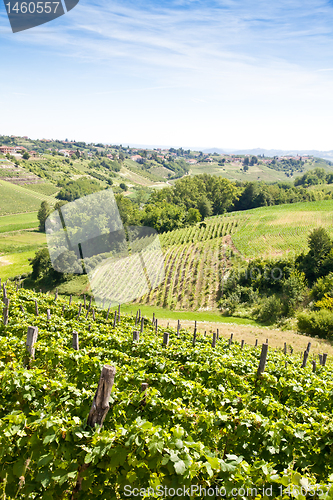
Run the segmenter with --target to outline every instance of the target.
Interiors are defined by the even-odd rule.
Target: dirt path
[[[219,335],[229,339],[232,332],[234,340],[239,342],[244,338],[245,344],[254,345],[257,338],[259,345],[263,343],[268,339],[270,346],[279,348],[283,348],[285,342],[294,349],[294,351],[302,352],[306,349],[308,342],[311,342],[311,354],[328,353],[328,355],[333,357],[333,347],[329,341],[324,339],[319,339],[295,333],[294,331],[284,331],[276,329],[272,329],[263,327],[257,327],[250,325],[240,325],[223,323],[209,322],[197,322],[197,331],[203,334],[205,330],[209,335],[218,328],[219,330]],[[168,325],[173,328],[177,328],[177,320],[158,319],[159,325],[165,327]],[[181,327],[193,332],[194,326],[194,321],[182,320]]]
[[[12,264],[12,262],[8,260],[3,257],[0,256],[0,266],[8,265]]]

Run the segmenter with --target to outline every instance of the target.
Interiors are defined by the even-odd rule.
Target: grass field
[[[24,229],[33,229],[38,227],[39,222],[37,218],[37,212],[26,213],[13,215],[1,216],[0,219],[0,233],[3,233],[12,231],[16,231]]]
[[[13,277],[21,275],[25,273],[30,273],[32,269],[29,263],[29,258],[33,258],[35,254],[35,250],[30,250],[17,253],[7,254],[4,256],[0,256],[0,275],[3,280]]]
[[[315,202],[308,202],[268,207],[264,207],[246,211],[242,213],[243,219],[239,219],[240,214],[235,212],[234,214],[239,220],[236,232],[232,236],[233,243],[242,256],[246,258],[253,258],[257,256],[265,256],[272,257],[281,255],[292,252],[297,253],[307,250],[307,238],[310,231],[317,227],[324,226],[333,238],[333,200],[323,200]]]
[[[55,202],[55,198],[39,193],[37,193],[26,188],[4,181],[0,181],[0,215],[15,214],[26,212],[36,212],[40,207],[41,202],[44,200],[48,201],[52,206]]]
[[[59,188],[53,184],[45,182],[45,183],[34,184],[30,184],[23,186],[30,191],[44,195],[48,196],[52,196],[60,190],[60,188]]]

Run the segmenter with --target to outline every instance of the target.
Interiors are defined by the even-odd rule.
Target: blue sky
[[[1,52],[0,89],[0,133],[28,135],[34,138],[64,138],[125,144],[129,143],[191,147],[333,149],[332,121],[333,117],[333,2],[320,0],[256,1],[239,0],[211,1],[96,1],[80,0],[78,6],[66,15],[42,26],[16,34],[11,33],[4,6],[0,5],[0,47]]]

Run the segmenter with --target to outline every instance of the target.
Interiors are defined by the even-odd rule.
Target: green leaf
[[[179,461],[174,463],[174,467],[175,471],[178,475],[182,475],[184,474],[186,470],[186,466],[183,460],[179,460]]]

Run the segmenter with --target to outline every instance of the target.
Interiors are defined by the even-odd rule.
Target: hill
[[[46,200],[51,205],[55,205],[55,198],[26,188],[6,181],[0,180],[0,215],[15,214],[26,212],[36,212],[40,207],[41,201]]]

